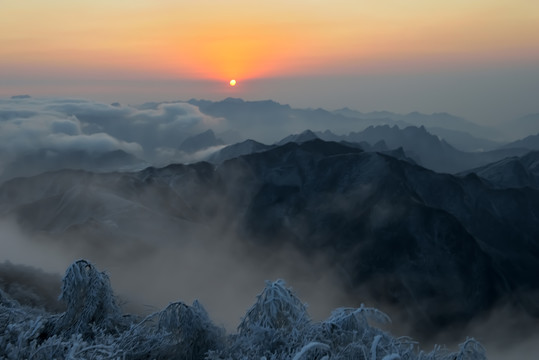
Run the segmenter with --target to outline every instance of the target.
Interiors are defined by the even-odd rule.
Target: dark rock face
[[[532,276],[538,268],[533,262],[537,255],[529,257],[527,251],[537,251],[538,229],[533,220],[539,210],[532,200],[539,201],[538,193],[524,189],[505,194],[495,193],[476,178],[459,179],[449,175],[441,175],[378,153],[327,153],[316,159],[315,151],[307,153],[307,146],[289,146],[286,156],[272,151],[235,160],[247,164],[259,176],[251,181],[253,194],[241,227],[252,238],[267,244],[278,241],[290,242],[307,251],[319,250],[332,255],[334,262],[343,268],[354,288],[361,287],[387,301],[406,304],[412,308],[415,316],[436,324],[468,318],[471,314],[489,307],[496,300],[515,289],[539,286]],[[518,247],[525,249],[517,266],[507,252],[515,244],[507,239],[520,239]],[[520,203],[527,208],[519,216],[510,204]],[[523,228],[512,225],[524,220]]]
[[[292,143],[228,160],[217,166],[207,163],[151,168],[136,173],[100,174],[67,171],[7,182],[0,187],[0,212],[17,216],[19,221],[38,231],[73,231],[97,226],[110,237],[122,235],[144,237],[147,231],[156,231],[160,226],[138,227],[131,232],[124,229],[121,214],[155,224],[171,224],[180,232],[207,226],[222,234],[231,233],[267,249],[284,244],[293,246],[306,254],[324,253],[331,263],[341,270],[351,292],[367,293],[375,299],[404,308],[416,322],[416,326],[426,332],[446,324],[469,320],[475,314],[488,309],[499,300],[508,298],[524,307],[529,313],[539,317],[537,293],[539,284],[539,191],[530,187],[499,189],[474,174],[459,177],[435,172],[382,153],[368,152],[338,143],[313,140],[298,144]],[[60,216],[59,210],[71,208],[71,217]],[[111,223],[116,225],[114,232],[104,225]],[[81,185],[86,190],[77,192]]]

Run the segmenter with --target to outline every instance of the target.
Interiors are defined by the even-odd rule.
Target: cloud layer
[[[18,175],[18,169],[24,166],[24,162],[32,161],[41,163],[39,170],[55,169],[54,163],[60,158],[77,153],[85,159],[97,157],[106,153],[120,150],[148,163],[155,164],[163,164],[183,160],[178,147],[185,138],[210,128],[217,129],[225,127],[225,121],[202,114],[197,107],[187,103],[172,103],[148,104],[138,107],[115,104],[110,105],[86,100],[54,98],[50,99],[36,99],[24,97],[13,97],[9,99],[0,99],[0,178],[4,179]]]

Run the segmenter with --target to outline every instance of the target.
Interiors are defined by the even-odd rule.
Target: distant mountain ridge
[[[520,139],[505,145],[501,148],[522,148],[530,150],[539,150],[539,134],[535,134],[537,135],[530,135],[522,139]]]
[[[465,152],[456,149],[445,141],[432,134],[423,126],[419,127],[411,126],[402,129],[397,126],[382,125],[378,126],[370,126],[361,132],[351,132],[347,135],[338,136],[328,131],[315,133],[320,139],[335,141],[343,141],[362,144],[368,143],[370,147],[364,146],[365,150],[372,146],[372,151],[384,151],[384,147],[388,149],[402,148],[408,157],[424,167],[440,172],[455,173],[463,171],[511,156],[518,156],[527,153],[526,149],[507,148],[482,152]]]
[[[466,144],[466,150],[470,150],[473,139],[465,135],[470,133],[479,138],[480,148],[485,146],[489,149],[497,144],[479,137],[500,136],[495,130],[475,124],[462,118],[446,113],[423,114],[415,112],[404,115],[383,111],[368,113],[362,113],[348,108],[332,111],[321,109],[298,109],[269,100],[259,101],[247,101],[235,98],[228,98],[221,101],[212,101],[191,99],[187,103],[199,107],[200,111],[208,115],[220,118],[225,118],[244,132],[243,136],[267,143],[273,143],[284,137],[283,134],[299,133],[306,129],[310,129],[315,132],[329,129],[334,132],[344,133],[361,131],[370,126],[391,125],[397,125],[402,128],[413,126],[419,127],[424,126],[428,129],[433,128],[444,135],[450,143],[454,140],[456,144]],[[281,130],[277,135],[276,129]],[[444,131],[443,129],[454,131]]]
[[[296,134],[290,135],[277,142],[276,145],[283,145],[290,142],[301,143],[321,138],[311,130],[306,130],[298,134]]]
[[[162,166],[170,163],[200,161],[221,146],[229,145],[249,139],[265,144],[274,144],[290,134],[301,134],[306,128],[326,140],[357,142],[364,150],[375,151],[393,150],[400,147],[417,162],[434,170],[454,173],[485,165],[508,156],[521,156],[528,150],[536,150],[536,144],[519,142],[500,148],[501,144],[469,134],[473,127],[470,121],[445,113],[422,114],[417,112],[402,115],[389,112],[362,113],[348,109],[333,111],[321,109],[297,109],[270,100],[256,101],[228,98],[221,101],[202,100],[151,102],[138,105],[106,104],[80,99],[44,99],[17,96],[2,101],[0,112],[0,124],[8,130],[0,132],[3,136],[0,148],[0,181],[64,168],[85,169],[90,171],[139,169],[147,165]],[[374,133],[384,126],[393,128],[397,125],[402,130],[400,143],[390,144],[383,137],[398,136],[386,128],[382,138],[366,140],[348,138],[351,132],[366,136],[365,129]],[[522,123],[531,129],[538,124],[534,113],[510,123],[516,128]],[[427,133],[417,130],[418,144],[405,139],[405,132],[412,132],[412,126],[425,129]],[[425,154],[419,145],[428,143],[435,147]],[[438,142],[428,138],[429,134],[438,137]],[[121,156],[111,150],[121,150],[125,154]]]
[[[242,142],[227,146],[220,150],[210,155],[206,160],[212,163],[216,163],[218,164],[230,159],[237,157],[270,149],[274,147],[274,145],[266,145],[250,139],[249,139]]]
[[[375,151],[386,152],[401,149],[401,158],[405,157],[420,165],[438,172],[457,173],[480,166],[512,156],[520,156],[529,151],[524,148],[505,148],[482,152],[465,152],[458,150],[443,140],[429,133],[425,127],[410,126],[402,129],[397,126],[381,125],[379,126],[370,126],[359,132],[351,132],[347,135],[337,135],[328,130],[322,131],[316,131],[308,130],[287,136],[274,144],[278,146],[290,142],[301,143],[316,139],[321,139],[328,141],[341,142],[352,147],[359,147],[366,151]],[[237,156],[259,151],[262,149],[266,150],[271,147],[258,142],[256,147],[251,148],[245,144],[228,146],[207,158],[207,160],[214,163]],[[219,152],[228,152],[229,154],[219,154]],[[242,147],[242,151],[237,150]]]
[[[423,126],[427,128],[441,128],[474,134],[477,136],[495,137],[499,135],[496,130],[482,126],[476,124],[460,117],[444,112],[428,114],[421,113],[416,111],[406,114],[398,114],[387,111],[378,111],[365,113],[347,108],[334,111],[335,113],[354,118],[365,120],[377,120],[379,123],[385,121],[387,125],[397,125],[403,127],[414,126],[418,127]]]
[[[215,146],[224,145],[224,141],[218,138],[217,139],[212,129],[209,129],[201,133],[194,135],[185,139],[182,143],[179,148],[180,150],[185,152],[192,153],[209,148]]]
[[[532,187],[539,189],[539,151],[535,151],[519,157],[511,157],[474,169],[464,172],[460,175],[465,175],[473,173],[488,181],[494,186],[502,188],[509,188]]]

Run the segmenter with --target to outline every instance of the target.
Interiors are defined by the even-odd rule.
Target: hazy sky
[[[0,5],[0,97],[20,94],[88,97],[95,100],[132,102],[196,98],[219,99],[230,96],[252,99],[272,99],[298,107],[323,107],[331,109],[346,106],[365,111],[386,109],[399,112],[420,111],[447,111],[479,122],[500,121],[539,111],[539,8],[537,0],[386,0],[382,1],[344,0],[274,0],[270,1],[220,0],[175,1],[171,0],[101,0],[83,1],[61,0],[1,0]],[[233,77],[239,82],[234,89],[226,84]]]

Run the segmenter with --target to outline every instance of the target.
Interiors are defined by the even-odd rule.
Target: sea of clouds
[[[146,104],[138,106],[117,104],[107,104],[81,99],[49,98],[36,99],[24,96],[16,96],[9,99],[0,99],[0,179],[4,180],[19,175],[35,175],[22,170],[25,162],[38,157],[43,166],[35,171],[54,170],[59,158],[75,152],[90,157],[120,150],[139,159],[141,163],[161,165],[184,160],[185,155],[178,149],[182,142],[188,137],[211,128],[215,130],[226,129],[226,119],[212,117],[201,113],[197,107],[184,102]]]

